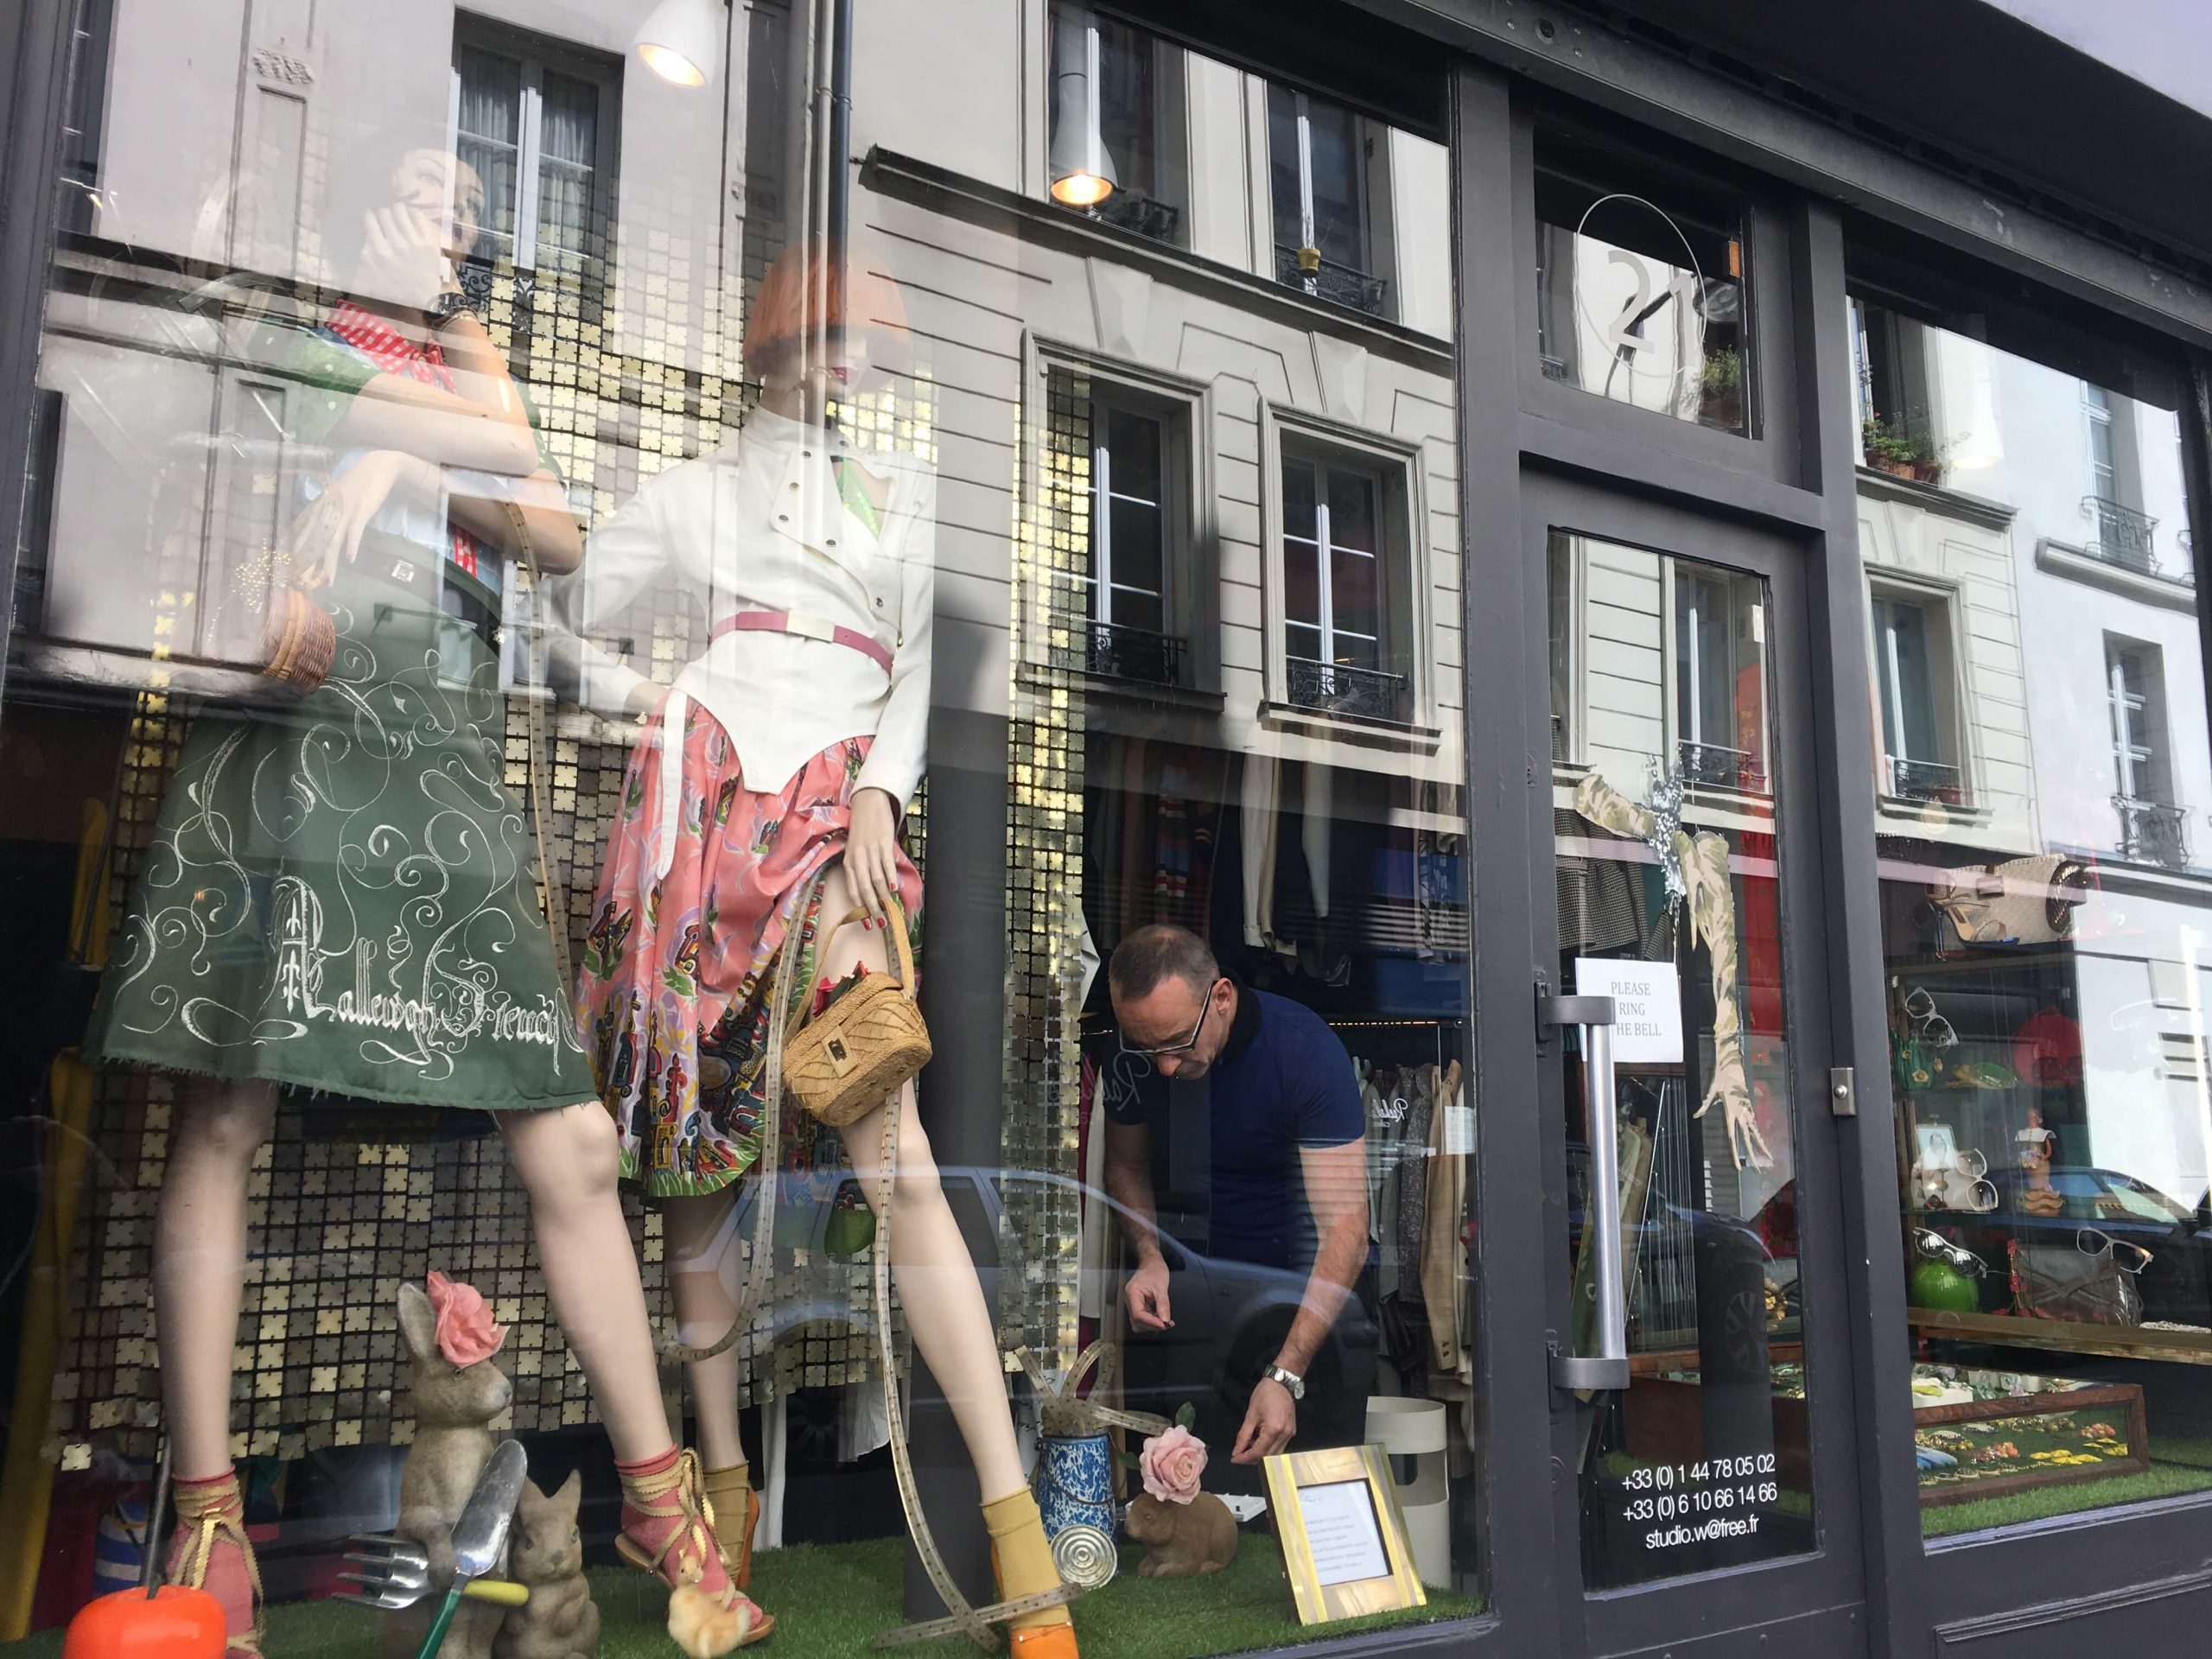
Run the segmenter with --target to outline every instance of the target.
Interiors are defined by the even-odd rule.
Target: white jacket
[[[550,585],[553,629],[578,638],[592,669],[592,701],[618,705],[646,677],[610,655],[610,624],[643,596],[658,609],[689,610],[703,630],[741,611],[772,610],[870,635],[893,658],[889,674],[865,652],[825,639],[760,632],[727,632],[677,675],[666,727],[680,741],[680,709],[686,696],[708,709],[732,737],[747,789],[778,792],[814,756],[842,738],[871,735],[875,741],[855,785],[883,789],[902,810],[924,773],[930,688],[936,494],[935,473],[916,456],[858,450],[832,429],[806,426],[756,407],[744,426],[714,452],[658,474],[588,537],[581,569]],[[841,455],[891,486],[875,534],[843,503],[830,462]]]

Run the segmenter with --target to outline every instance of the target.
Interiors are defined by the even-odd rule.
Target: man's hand
[[[1248,1411],[1233,1447],[1232,1464],[1253,1464],[1284,1450],[1296,1433],[1296,1403],[1286,1388],[1270,1377],[1263,1377],[1253,1390]]]
[[[854,792],[844,861],[847,879],[855,896],[872,919],[883,920],[888,903],[898,897],[898,804],[885,790],[863,786]]]
[[[1169,1272],[1163,1257],[1155,1251],[1136,1267],[1128,1281],[1125,1294],[1129,1316],[1138,1329],[1153,1332],[1173,1328],[1169,1294]]]

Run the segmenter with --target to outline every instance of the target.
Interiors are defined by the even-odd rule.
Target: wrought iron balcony
[[[1963,776],[1958,767],[1942,763],[1886,756],[1890,796],[1899,799],[1956,805],[1964,803]]]
[[[1176,239],[1181,212],[1178,207],[1128,190],[1116,190],[1102,202],[1088,210],[1088,216],[1098,222],[1152,239],[1173,244]]]
[[[1373,276],[1355,269],[1321,258],[1309,270],[1301,260],[1301,249],[1278,245],[1275,249],[1275,275],[1278,282],[1318,297],[1374,315],[1382,315],[1388,288],[1387,279]]]
[[[2119,855],[2125,860],[2178,870],[2186,868],[2189,856],[2186,810],[2180,806],[2115,795],[2112,799],[2120,821]]]
[[[1679,742],[1679,765],[1683,781],[1693,785],[1764,793],[1767,789],[1766,777],[1758,758],[1748,751],[1683,740]]]
[[[1290,702],[1300,707],[1352,717],[1388,721],[1402,720],[1402,701],[1406,683],[1404,676],[1294,657],[1287,659],[1287,690]]]
[[[1126,626],[1095,621],[1086,624],[1084,666],[1091,674],[1150,684],[1173,685],[1181,683],[1184,641],[1179,638]]]
[[[2154,518],[2101,496],[2093,495],[2083,498],[2083,511],[2092,518],[2095,531],[2092,553],[2102,561],[2141,575],[2158,575],[2153,534],[2157,522]]]

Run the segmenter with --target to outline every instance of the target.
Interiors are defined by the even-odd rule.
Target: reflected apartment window
[[[1853,296],[1851,304],[1861,461],[1875,470],[1920,482],[1941,483],[1942,470],[1932,409],[1929,330],[1917,321],[1872,301]]]
[[[2106,639],[2107,692],[2110,712],[2116,791],[2113,802],[2120,820],[2119,854],[2124,858],[2179,869],[2187,861],[2184,813],[2175,804],[2165,719],[2162,652],[2154,645],[2107,634]]]
[[[1185,245],[1183,107],[1184,55],[1180,50],[1129,24],[1074,5],[1055,5],[1052,13],[1050,49],[1052,67],[1048,190],[1054,201],[1104,224],[1172,245]]]
[[[1157,683],[1177,683],[1181,678],[1181,640],[1170,636],[1167,567],[1173,542],[1168,423],[1159,416],[1100,397],[1092,404],[1092,473],[1090,535],[1086,579],[1090,596],[1088,665],[1092,672]]]
[[[1879,690],[1884,744],[1885,792],[1896,799],[1956,805],[1965,800],[1963,769],[1956,748],[1955,725],[1951,706],[1952,661],[1948,606],[1936,598],[1877,589],[1872,596],[1876,681]]]
[[[449,116],[456,152],[482,179],[486,201],[479,252],[529,270],[563,257],[570,261],[600,252],[605,229],[594,224],[613,179],[613,143],[617,127],[620,63],[463,15],[456,22]]]
[[[1370,205],[1378,190],[1370,175],[1387,146],[1387,136],[1348,109],[1291,88],[1271,84],[1268,89],[1268,151],[1277,281],[1314,296],[1376,315],[1386,315],[1389,283],[1377,270]]]
[[[1760,586],[1757,580],[1681,566],[1675,574],[1675,693],[1678,763],[1684,780],[1692,785],[1763,791],[1768,787],[1764,762],[1764,609]]]
[[[1389,546],[1383,510],[1385,481],[1379,472],[1338,459],[1286,453],[1281,465],[1285,666],[1289,700],[1295,704],[1367,718],[1403,719],[1407,677],[1390,671],[1393,652],[1388,613]]]

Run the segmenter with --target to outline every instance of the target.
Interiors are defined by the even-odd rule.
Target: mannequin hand
[[[363,533],[396,488],[404,483],[420,486],[423,474],[435,472],[428,463],[397,451],[385,450],[365,454],[343,474],[330,480],[321,494],[292,523],[286,533],[286,552],[301,586],[312,589],[328,584],[341,558],[350,563],[357,556]]]
[[[886,916],[887,905],[899,894],[897,804],[885,790],[863,786],[854,793],[844,863],[847,878],[855,897],[871,918],[880,920]]]
[[[1254,1389],[1246,1416],[1237,1435],[1232,1454],[1232,1464],[1251,1464],[1283,1451],[1296,1433],[1296,1404],[1287,1389],[1271,1378],[1262,1378]]]
[[[437,224],[428,215],[410,204],[401,203],[371,210],[364,215],[365,243],[360,275],[361,287],[372,296],[427,313],[451,279],[451,267]]]
[[[1169,1294],[1169,1273],[1163,1258],[1156,1253],[1137,1266],[1126,1283],[1125,1294],[1130,1319],[1140,1330],[1157,1332],[1173,1328]]]

